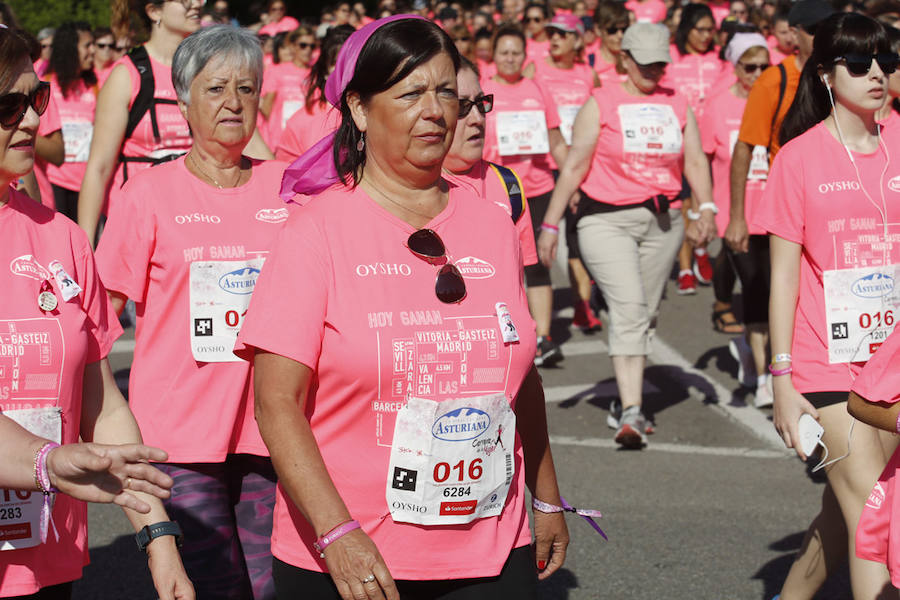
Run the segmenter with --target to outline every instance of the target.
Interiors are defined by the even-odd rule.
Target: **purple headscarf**
[[[292,163],[284,172],[280,195],[285,202],[292,201],[295,194],[315,194],[328,188],[339,180],[333,157],[333,148],[336,132],[331,132],[323,138]],[[337,58],[335,68],[325,84],[325,97],[332,106],[339,108],[342,96],[348,84],[354,76],[357,60],[362,49],[371,36],[382,26],[391,22],[404,19],[425,19],[417,15],[404,14],[387,17],[371,22],[352,34],[343,45]]]

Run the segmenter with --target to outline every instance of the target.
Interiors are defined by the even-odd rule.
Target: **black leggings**
[[[52,184],[55,207],[58,212],[66,216],[77,223],[77,204],[79,193],[78,191],[74,191]]]
[[[36,594],[9,598],[6,600],[70,600],[72,596],[72,583],[70,582],[41,588]]]
[[[770,265],[769,238],[765,235],[749,235],[748,253],[736,253],[726,246],[724,247],[728,254],[741,281],[743,298],[743,308],[742,321],[747,324],[767,324],[769,319]]]
[[[713,285],[714,296],[716,301],[724,304],[731,304],[733,299],[733,290],[737,277],[732,262],[726,249],[726,246],[723,240],[723,246],[713,263]]]
[[[535,240],[537,240],[541,232],[541,225],[552,195],[552,191],[532,198],[528,198],[528,200]],[[525,266],[524,270],[527,287],[551,286],[551,282],[549,269],[539,262],[534,265]]]
[[[537,600],[537,575],[534,557],[531,546],[523,546],[511,552],[500,574],[494,577],[448,580],[396,580],[401,600]],[[313,598],[317,600],[340,600],[340,596],[329,574],[302,569],[288,564],[275,558],[273,564],[273,575],[275,582],[276,598],[280,600],[293,600],[297,598]]]

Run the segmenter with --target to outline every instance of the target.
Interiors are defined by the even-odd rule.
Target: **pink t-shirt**
[[[132,298],[137,306],[136,344],[129,385],[129,402],[142,431],[146,443],[167,449],[170,462],[222,462],[231,452],[268,456],[253,417],[252,370],[245,361],[223,362],[209,352],[224,351],[228,356],[233,343],[222,330],[238,328],[260,269],[255,259],[266,259],[271,241],[289,214],[278,195],[284,163],[254,161],[252,180],[238,188],[215,189],[188,172],[183,157],[132,177],[123,189],[121,201],[113,206],[97,252],[98,269],[107,288]],[[210,356],[210,362],[196,358]]]
[[[156,107],[160,138],[158,142],[154,139],[151,121],[150,111],[146,112],[131,137],[123,141],[122,154],[129,157],[149,157],[159,158],[188,151],[192,145],[190,130],[177,105],[159,104]],[[171,76],[171,67],[160,63],[151,56],[150,61],[154,79],[155,91],[154,96],[158,99],[177,100]],[[140,76],[133,62],[126,56],[115,63],[125,66],[129,73],[132,87],[129,105],[130,110],[139,92],[140,86]],[[109,202],[113,203],[120,195],[120,189],[125,180],[124,175],[125,164],[119,162],[110,191]],[[126,165],[129,178],[140,171],[150,167],[150,163],[138,162],[131,162]]]
[[[536,63],[549,55],[549,49],[550,43],[549,39],[545,41],[537,41],[530,38],[526,38],[526,59],[525,64],[531,62]]]
[[[595,60],[594,69],[600,79],[602,87],[611,86],[622,83],[627,80],[628,75],[618,73],[615,67],[615,63],[606,62],[599,50],[595,55]]]
[[[105,68],[99,69],[94,69],[98,80],[98,87],[102,88],[103,85],[108,78],[116,64],[114,63]]]
[[[236,349],[244,344],[288,357],[316,370],[305,411],[331,478],[351,513],[376,544],[393,576],[402,579],[448,579],[498,575],[511,549],[530,543],[520,439],[515,440],[514,474],[501,514],[462,525],[420,526],[393,521],[385,493],[396,416],[408,394],[439,402],[475,395],[502,393],[513,406],[521,384],[531,367],[537,339],[521,281],[521,259],[516,233],[508,216],[461,187],[451,184],[448,207],[426,226],[439,234],[464,276],[468,295],[460,304],[443,304],[435,296],[435,267],[413,255],[404,244],[415,228],[382,209],[360,188],[333,187],[292,213],[264,268]],[[280,560],[305,569],[325,571],[325,561],[310,549],[317,536],[279,484],[271,550]],[[494,304],[505,301],[521,341],[504,344]]]
[[[728,5],[708,4],[710,9],[717,27],[721,27],[722,22],[730,15],[730,9]]]
[[[719,237],[723,236],[730,218],[730,175],[731,159],[747,99],[735,96],[730,89],[726,89],[709,98],[699,126],[704,153],[712,156],[711,166],[713,181],[713,197],[719,211],[715,218]],[[765,147],[754,148],[755,160],[751,161],[745,193],[745,215],[750,235],[765,235],[766,231],[756,223],[756,212],[765,186],[768,169],[767,153]]]
[[[299,27],[299,22],[291,16],[285,16],[275,23],[270,23],[260,28],[258,35],[268,35],[273,36],[279,33],[284,32],[293,31]]]
[[[65,162],[59,167],[48,163],[47,174],[51,184],[73,191],[79,191],[83,180],[93,131],[94,112],[97,98],[97,87],[87,87],[80,78],[66,97],[63,93],[54,75],[51,80],[51,92],[58,108],[65,147]]]
[[[72,221],[35,202],[24,194],[11,190],[9,203],[0,207],[0,286],[3,291],[0,319],[0,345],[5,349],[0,358],[0,411],[57,406],[62,410],[62,443],[78,442],[82,412],[82,382],[85,365],[99,361],[107,355],[114,341],[122,332],[97,275],[90,246],[85,235]],[[46,543],[28,548],[0,552],[0,597],[31,595],[40,588],[81,578],[82,567],[88,563],[86,531],[87,519],[85,503],[59,493],[53,509],[53,521],[59,534],[59,540],[49,531]],[[49,267],[53,261],[59,261],[65,271],[83,290],[66,302]],[[50,282],[59,303],[54,311],[42,312],[36,299],[44,280]],[[0,539],[11,539],[11,529],[0,527]]]
[[[560,121],[560,130],[567,144],[571,144],[572,129],[575,117],[578,111],[590,95],[594,87],[594,72],[590,65],[582,63],[575,63],[572,69],[561,69],[547,63],[548,58],[535,63],[535,74],[534,78],[541,88],[548,90],[556,105]],[[550,155],[548,159],[552,169],[559,168]]]
[[[554,181],[549,160],[549,152],[537,154],[525,154],[501,156],[499,146],[498,119],[503,113],[514,114],[543,112],[544,121],[548,130],[559,127],[560,123],[558,111],[552,97],[545,88],[530,79],[524,77],[512,85],[498,83],[495,79],[484,81],[482,85],[484,94],[494,94],[493,110],[486,115],[484,159],[512,168],[520,176],[525,187],[525,194],[531,198],[547,193],[553,189]]]
[[[858,557],[886,564],[894,587],[900,586],[900,518],[900,494],[897,488],[900,469],[900,452],[896,449],[871,492],[862,511],[856,530],[856,553]],[[854,382],[851,389],[867,401],[894,404],[900,400],[900,333],[894,332],[870,359]]]
[[[648,96],[631,96],[621,84],[595,89],[592,94],[598,105],[601,130],[592,159],[590,169],[581,185],[583,192],[594,200],[610,204],[623,205],[637,204],[662,193],[671,199],[679,195],[682,188],[683,156],[683,129],[686,123],[688,106],[686,98],[679,93],[661,86]],[[673,207],[680,206],[680,201],[674,201]]]
[[[497,74],[496,63],[484,61],[479,59],[478,61],[478,65],[480,76],[480,81],[482,85],[486,81],[490,79]]]
[[[337,128],[340,124],[341,115],[339,110],[327,103],[323,105],[317,102],[313,105],[312,112],[308,112],[305,107],[299,110],[288,120],[275,153],[277,160],[291,162],[297,158],[314,145],[326,135]]]
[[[661,23],[665,20],[666,14],[666,4],[661,0],[648,0],[642,1],[634,0],[630,0],[625,3],[625,7],[634,13],[637,22]]]
[[[705,100],[710,94],[713,87],[720,79],[723,73],[730,65],[719,58],[716,52],[712,51],[705,54],[691,54],[681,55],[676,46],[672,45],[670,51],[673,62],[667,66],[665,74],[659,85],[676,90],[687,98],[689,104],[697,118],[701,118]]]
[[[42,204],[52,209],[55,209],[55,201],[52,187],[47,175],[48,162],[35,155],[34,172],[38,185]],[[48,103],[48,107],[44,114],[40,116],[40,124],[38,130],[38,135],[46,137],[55,132],[61,130],[62,126],[57,103],[52,93]]]
[[[305,97],[308,86],[309,69],[300,68],[290,62],[283,62],[278,64],[274,64],[266,70],[261,92],[262,97],[270,93],[275,93],[275,98],[266,124],[267,130],[266,140],[271,149],[277,148],[284,129],[289,119],[302,108],[305,107]]]
[[[512,213],[509,198],[509,191],[499,174],[491,168],[487,162],[482,160],[471,168],[466,174],[456,174],[445,172],[446,177],[456,183],[467,187],[479,197],[490,201],[504,210],[507,215],[511,217]],[[524,266],[537,264],[538,260],[530,210],[526,199],[522,213],[516,225]]]
[[[900,165],[893,159],[882,178],[886,160],[882,149],[870,154],[854,153],[859,180],[844,148],[821,122],[784,146],[775,158],[757,215],[759,225],[772,234],[803,246],[800,267],[800,278],[791,352],[793,359],[792,383],[800,393],[849,390],[863,363],[828,363],[828,345],[833,335],[827,326],[823,281],[824,271],[881,266],[883,262],[884,234],[881,213],[872,202],[880,204],[883,196],[889,221],[900,211],[900,188],[893,182],[900,181]],[[882,139],[892,157],[900,157],[900,128],[886,127],[882,133]],[[889,243],[887,262],[900,263],[900,246]],[[897,236],[897,225],[888,223],[888,234]],[[860,189],[860,179],[871,198],[871,203]],[[879,190],[879,180],[884,182],[884,190]]]

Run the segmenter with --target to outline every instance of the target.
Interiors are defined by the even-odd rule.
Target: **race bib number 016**
[[[462,398],[438,403],[430,400],[412,397],[397,415],[387,477],[386,500],[394,521],[430,525],[463,524],[480,518],[497,516],[502,512],[514,473],[515,416],[504,394],[493,394],[471,398]]]
[[[233,261],[194,261],[190,267],[190,338],[193,357],[199,362],[237,362],[241,360],[233,352],[235,341],[246,314],[264,258]]]
[[[623,138],[623,150],[625,154],[633,153],[642,154],[679,154],[682,150],[682,133],[680,124],[672,107],[665,104],[640,104],[624,104],[617,106]]]
[[[896,290],[897,264],[879,268],[857,268],[825,271],[823,277],[827,326],[829,364],[867,361],[887,338],[895,327],[900,301]]]
[[[498,151],[501,156],[536,154],[544,154],[549,152],[549,140],[545,116],[543,111],[498,112],[496,121],[498,142]]]

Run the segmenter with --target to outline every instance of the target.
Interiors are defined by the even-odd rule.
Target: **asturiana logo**
[[[288,219],[289,214],[287,208],[279,208],[275,209],[269,208],[263,208],[256,212],[255,218],[260,221],[268,223],[280,223]]]
[[[887,185],[890,190],[894,192],[900,192],[900,175],[894,177],[889,180]]]
[[[432,433],[435,438],[450,442],[471,440],[478,437],[488,430],[491,422],[490,416],[485,412],[472,407],[462,407],[442,415],[436,420],[432,428]]]
[[[475,257],[470,256],[461,259],[454,263],[464,277],[468,279],[484,279],[492,277],[495,273],[494,267],[486,261]]]
[[[878,298],[886,296],[893,292],[895,283],[893,277],[877,272],[857,279],[851,286],[851,292],[858,297],[867,298]]]
[[[218,283],[220,288],[227,292],[234,294],[243,295],[251,294],[253,292],[260,270],[253,267],[246,267],[227,273],[221,276]]]
[[[16,275],[24,276],[39,280],[49,280],[52,276],[44,267],[37,262],[33,255],[27,254],[13,259],[10,263],[11,272]]]

